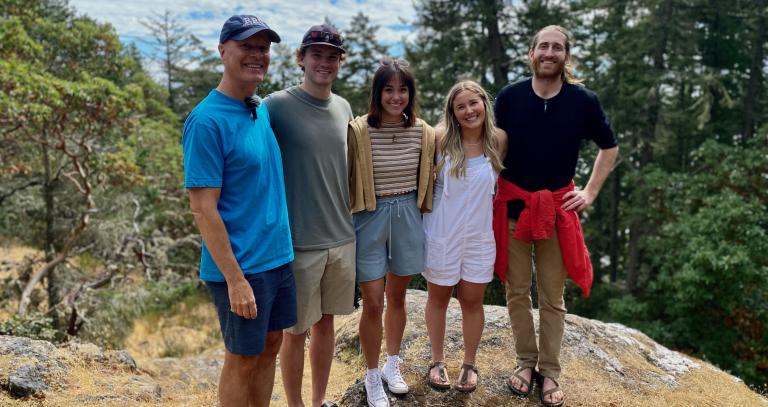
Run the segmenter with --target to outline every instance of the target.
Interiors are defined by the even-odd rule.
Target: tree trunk
[[[684,133],[680,127],[678,127],[679,131],[677,132],[677,143],[679,147],[678,162],[678,169],[685,173],[688,169],[690,157],[689,156],[689,144],[691,144],[686,136],[682,136]],[[685,111],[690,104],[688,86],[686,78],[681,78],[681,82],[679,86],[679,92],[678,105],[677,109],[680,111]]]
[[[596,199],[591,208],[592,212],[590,215],[590,223],[593,225],[592,228],[596,228],[599,232],[600,236],[604,236],[607,231],[605,223],[594,224],[592,220],[605,219],[606,217],[606,202],[602,199]],[[602,283],[602,277],[604,273],[604,269],[603,262],[601,260],[603,254],[594,255],[594,252],[590,258],[593,268],[593,289]],[[587,244],[588,249],[593,247],[592,244]],[[605,192],[605,187],[602,192]]]
[[[619,204],[622,193],[621,181],[622,177],[622,166],[619,161],[614,169],[611,182],[612,186],[611,190],[609,227],[610,233],[609,251],[610,261],[609,273],[610,283],[617,283],[621,255],[623,247],[622,230],[622,226],[619,219],[620,208]],[[616,41],[616,39],[626,28],[627,2],[624,0],[611,1],[610,7],[608,25],[606,30],[609,36],[607,41]],[[623,74],[625,72],[621,69],[614,69],[611,80],[613,88],[618,89],[623,80]],[[619,123],[615,123],[613,127],[617,138],[621,131]],[[636,148],[634,144],[632,150]],[[597,60],[595,63],[597,68]]]
[[[18,315],[22,317],[26,315],[27,307],[29,306],[30,296],[36,284],[59,264],[67,258],[68,253],[61,252],[57,254],[52,260],[48,262],[39,270],[32,274],[23,291],[19,302],[18,311]],[[49,305],[51,308],[58,303],[51,303],[49,298]]]
[[[497,0],[483,0],[482,4],[484,17],[484,24],[488,34],[488,41],[490,61],[491,62],[495,88],[500,89],[508,83],[508,74],[509,70],[507,57],[499,27],[499,20],[498,15],[503,9],[503,4]]]
[[[58,329],[60,321],[53,307],[60,302],[59,287],[58,277],[55,268],[57,263],[52,263],[56,251],[55,247],[54,224],[54,187],[51,172],[50,153],[47,144],[41,144],[41,151],[43,160],[44,172],[43,186],[42,190],[45,207],[44,217],[45,219],[44,245],[45,257],[45,262],[52,265],[48,271],[46,289],[48,297],[48,311],[52,319],[52,326]]]
[[[755,113],[758,102],[762,100],[763,94],[763,75],[764,47],[767,40],[766,35],[766,0],[755,0],[755,5],[756,11],[755,16],[753,36],[751,40],[752,54],[748,84],[746,87],[747,92],[745,96],[743,122],[743,143],[754,137],[755,131]]]
[[[22,317],[25,315],[30,301],[30,296],[35,286],[40,280],[51,272],[59,264],[67,259],[75,245],[89,223],[90,216],[89,211],[93,206],[88,206],[81,214],[78,222],[73,228],[68,237],[54,257],[49,261],[39,270],[33,273],[26,285],[21,295],[18,308],[18,315]],[[61,302],[60,298],[55,302],[50,301],[49,297],[49,307],[52,308]],[[90,193],[86,198],[90,201]]]
[[[36,284],[44,277],[48,277],[49,308],[52,310],[61,302],[56,275],[51,273],[56,267],[69,256],[90,221],[91,213],[95,206],[92,187],[89,181],[90,169],[83,163],[88,163],[89,156],[79,156],[68,148],[63,135],[59,134],[56,149],[61,151],[71,162],[73,170],[71,173],[64,172],[60,174],[70,180],[74,186],[83,197],[83,207],[77,220],[66,238],[62,238],[60,245],[51,245],[51,251],[56,254],[39,270],[33,273],[26,285],[21,295],[18,307],[18,315],[24,317],[30,301],[30,296]],[[52,188],[52,181],[50,175],[50,161],[47,147],[51,146],[46,142],[42,143],[43,159],[49,179],[44,190]],[[83,151],[91,152],[84,139],[80,139],[79,148]],[[53,201],[51,196],[49,203],[51,207],[49,213],[53,215]]]
[[[643,232],[640,225],[633,225],[634,227],[630,230],[628,260],[626,279],[626,289],[631,293],[635,293],[638,288],[640,265],[640,237]]]
[[[652,92],[653,96],[646,112],[646,130],[642,136],[640,156],[638,162],[638,169],[641,175],[644,168],[653,161],[654,151],[654,144],[658,130],[659,114],[661,102],[661,80],[657,79]],[[637,284],[639,280],[640,264],[642,262],[641,235],[649,233],[649,225],[647,219],[634,219],[631,223],[630,229],[629,254],[626,276],[626,289],[631,292],[636,292],[638,288]],[[665,0],[659,9],[657,18],[659,30],[658,39],[653,54],[653,78],[661,78],[666,68],[664,58],[667,51],[672,24],[673,0]]]
[[[170,30],[171,20],[170,13],[167,9],[164,15],[164,24],[163,26],[165,38],[165,67],[167,78],[168,101],[168,105],[170,109],[175,111],[175,98],[173,88],[173,53],[171,49],[172,45],[171,43],[172,39],[171,38],[172,34]]]
[[[619,205],[621,193],[621,167],[619,164],[614,171],[613,175],[610,208],[610,247],[610,266],[609,270],[610,276],[610,281],[614,284],[617,280],[617,276],[619,260],[619,255],[621,247],[619,232]]]

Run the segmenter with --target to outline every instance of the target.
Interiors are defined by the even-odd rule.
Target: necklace
[[[403,124],[407,119],[408,117],[403,111],[402,116],[402,121],[390,122],[384,121],[382,118],[382,125],[386,124],[390,125],[395,124],[399,126],[404,126]],[[392,144],[396,143],[396,139],[397,133],[393,133],[392,136]]]
[[[481,144],[482,144],[482,140],[479,141],[475,143],[471,143],[464,141],[462,141],[464,145],[469,146],[477,146]]]

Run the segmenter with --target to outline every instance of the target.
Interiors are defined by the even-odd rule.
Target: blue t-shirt
[[[198,104],[185,121],[182,139],[184,158],[184,180],[186,188],[206,187],[221,188],[218,210],[226,228],[234,255],[244,274],[263,272],[293,261],[293,252],[288,217],[281,156],[274,134],[270,126],[269,114],[263,102],[257,109],[257,120],[253,120],[243,101],[229,97],[215,89]],[[203,241],[200,268],[200,279],[207,281],[223,282],[224,278]]]

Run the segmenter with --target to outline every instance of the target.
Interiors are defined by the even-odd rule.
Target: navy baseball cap
[[[225,22],[220,33],[220,44],[230,40],[243,40],[248,38],[257,33],[265,30],[271,42],[278,43],[282,41],[277,33],[271,29],[267,24],[257,17],[252,15],[234,15]]]
[[[302,50],[311,45],[327,45],[339,49],[342,53],[346,52],[343,46],[343,38],[337,29],[329,25],[322,24],[310,27],[303,37],[301,47]]]

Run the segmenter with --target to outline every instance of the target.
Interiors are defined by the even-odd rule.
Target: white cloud
[[[326,16],[343,30],[347,28],[352,17],[359,12],[366,14],[373,24],[379,25],[378,39],[388,45],[401,42],[405,36],[411,37],[413,32],[392,29],[388,26],[414,22],[415,16],[412,0],[392,0],[385,2],[371,2],[355,0],[322,1],[305,1],[261,0],[257,4],[228,0],[168,0],[164,1],[150,0],[111,1],[95,0],[70,0],[70,5],[76,9],[78,14],[86,14],[98,21],[111,23],[122,38],[148,38],[148,30],[140,23],[167,10],[178,16],[178,21],[184,25],[188,31],[200,38],[211,50],[215,50],[218,43],[218,36],[222,25],[227,18],[234,14],[252,14],[261,18],[282,37],[284,43],[294,46],[298,45],[304,32],[312,25],[320,23]],[[191,18],[193,14],[205,14],[205,18]]]

